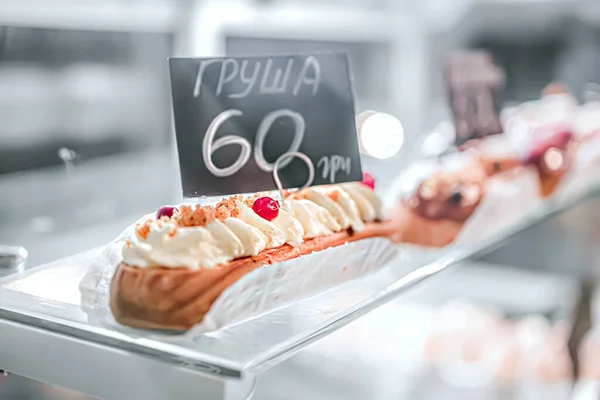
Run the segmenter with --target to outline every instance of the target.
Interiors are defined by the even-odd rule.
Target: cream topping
[[[287,199],[274,220],[268,221],[257,214],[242,201],[235,199],[236,212],[222,221],[208,218],[205,226],[179,226],[173,221],[152,221],[147,223],[149,227],[142,235],[139,228],[129,239],[122,252],[124,262],[130,265],[141,267],[160,266],[164,267],[211,268],[241,257],[254,256],[266,249],[278,247],[286,243],[294,247],[299,246],[304,240],[335,233],[350,228],[357,232],[364,228],[364,223],[383,219],[381,202],[370,188],[360,183],[349,183],[316,188],[310,188],[299,192],[297,197]]]
[[[227,262],[232,259],[223,249],[207,228],[201,227],[177,228],[174,224],[168,223],[152,224],[148,235],[145,239],[136,233],[125,246],[123,252],[123,258],[128,264],[143,267],[155,266],[174,267],[186,266],[192,269],[197,269],[201,267],[210,268]],[[176,229],[176,234],[173,234]]]
[[[304,230],[304,238],[313,238],[319,236],[332,234],[341,230],[340,226],[332,215],[324,208],[306,199],[293,199],[286,202],[287,208],[292,216],[300,222]]]
[[[246,247],[240,238],[229,227],[219,220],[216,220],[206,225],[206,229],[210,232],[214,239],[218,242],[226,253],[227,254],[232,257],[241,257],[247,255]]]
[[[304,234],[304,229],[301,223],[296,219],[290,215],[286,210],[280,209],[279,214],[272,222],[275,225],[285,233],[285,242],[293,247],[297,247],[303,242]]]
[[[364,224],[361,218],[359,210],[357,205],[346,191],[339,187],[331,189],[331,190],[337,198],[336,199],[338,205],[342,208],[344,212],[347,216],[350,222],[350,226],[355,232],[359,232],[363,230]]]
[[[224,223],[241,242],[244,250],[242,256],[254,256],[267,247],[269,240],[265,234],[255,227],[237,218],[229,218],[224,221]]]
[[[377,217],[377,212],[376,207],[362,192],[358,187],[358,185],[352,184],[345,184],[341,186],[347,192],[350,197],[356,204],[360,213],[362,219],[366,222],[370,222],[374,221]],[[365,187],[367,191],[370,189]]]
[[[350,220],[348,216],[344,211],[341,206],[329,197],[324,194],[320,191],[313,188],[309,188],[304,191],[305,198],[326,209],[335,219],[343,230],[350,226]]]
[[[253,210],[240,201],[236,201],[236,204],[239,210],[238,218],[243,221],[259,229],[268,239],[267,248],[274,248],[283,245],[286,241],[286,235],[279,227],[256,214]]]
[[[356,190],[358,192],[365,198],[372,208],[374,208],[376,218],[374,219],[382,221],[386,219],[383,206],[381,200],[377,196],[374,191],[365,185],[356,183],[350,183],[346,185],[353,186]]]

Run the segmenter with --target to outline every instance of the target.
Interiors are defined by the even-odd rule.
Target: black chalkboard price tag
[[[355,123],[354,102],[346,53],[321,53],[310,55],[292,55],[265,57],[192,58],[169,58],[176,137],[184,197],[254,192],[275,189],[272,173],[275,161],[286,152],[299,152],[309,157],[315,169],[313,185],[362,180],[362,173]],[[304,186],[310,178],[306,162],[299,158],[290,157],[280,162],[279,177],[284,188],[294,188]]]
[[[461,145],[471,139],[484,137],[489,135],[501,133],[503,130],[500,119],[501,93],[504,81],[502,71],[494,64],[491,56],[484,52],[473,52],[452,56],[448,62],[447,79],[450,104],[454,117],[456,136],[456,144]]]

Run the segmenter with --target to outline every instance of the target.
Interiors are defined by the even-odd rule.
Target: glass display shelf
[[[474,244],[426,252],[401,246],[392,260],[380,271],[270,313],[214,332],[186,334],[173,334],[124,328],[95,319],[82,310],[78,285],[91,262],[102,249],[96,249],[0,279],[0,368],[31,378],[52,383],[102,398],[176,398],[180,399],[193,398],[200,392],[207,398],[244,398],[251,393],[256,375],[270,368],[306,347],[403,294],[413,286],[457,263],[478,258],[501,246],[514,235],[600,194],[600,182],[595,182],[578,191],[552,198],[514,224],[498,231]]]

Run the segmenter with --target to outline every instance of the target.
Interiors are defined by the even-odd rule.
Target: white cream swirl
[[[256,253],[262,249],[256,249],[257,246],[252,245],[257,241],[263,243],[262,248],[266,245],[266,240],[255,233],[254,238],[256,238],[253,242],[252,238],[247,238],[248,235],[234,233],[230,226],[229,226],[217,219],[206,225],[206,229],[211,233],[214,239],[218,242],[226,253],[234,257],[240,257],[258,254]],[[247,227],[245,232],[251,232],[252,225]],[[231,221],[239,221],[235,219],[228,219]]]
[[[342,208],[344,212],[347,216],[350,222],[350,227],[356,232],[362,231],[364,227],[364,223],[361,218],[360,212],[356,203],[345,190],[340,187],[335,187],[330,189],[333,195],[335,196],[337,204]]]
[[[276,248],[286,244],[295,247],[299,246],[304,240],[335,233],[350,228],[359,233],[364,227],[364,223],[383,219],[381,202],[370,188],[360,183],[347,183],[340,185],[335,185],[305,189],[292,198],[288,198],[275,219],[269,221],[263,218],[241,201],[235,200],[236,213],[223,220],[214,219],[204,226],[178,227],[174,222],[156,221],[147,223],[148,229],[142,236],[139,229],[127,242],[122,253],[124,262],[130,265],[141,267],[160,266],[164,267],[211,268],[241,257],[255,256],[265,249]]]
[[[224,223],[235,236],[240,239],[243,246],[243,252],[241,256],[254,256],[267,247],[269,240],[265,234],[255,227],[237,218],[229,218],[224,221]]]
[[[285,242],[289,244],[293,247],[297,247],[303,242],[304,234],[304,229],[301,223],[296,219],[290,215],[286,210],[280,209],[279,214],[272,222],[285,233]]]
[[[292,216],[300,222],[304,230],[304,238],[313,238],[319,236],[332,234],[341,230],[340,226],[332,215],[324,208],[306,199],[294,199],[286,201],[286,205]]]
[[[231,257],[207,229],[203,227],[177,228],[173,223],[155,223],[150,225],[150,230],[146,238],[137,233],[128,240],[123,250],[123,260],[128,264],[140,267],[160,266],[169,267],[177,267],[186,266],[192,269],[203,267],[210,268],[230,261]]]
[[[274,248],[283,245],[286,241],[286,235],[278,226],[256,214],[253,210],[240,201],[236,201],[236,206],[238,207],[239,213],[238,218],[250,225],[260,230],[268,239],[267,248]]]
[[[344,211],[341,206],[332,199],[325,194],[313,188],[309,188],[304,191],[305,198],[322,207],[332,215],[343,230],[350,226],[350,220],[348,216]]]

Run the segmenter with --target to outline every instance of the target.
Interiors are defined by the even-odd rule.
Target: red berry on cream
[[[269,197],[261,197],[256,199],[252,207],[255,213],[266,220],[271,221],[275,219],[279,214],[279,203],[275,200]]]
[[[363,179],[362,183],[367,186],[374,190],[375,188],[375,180],[373,176],[366,172],[364,172],[363,175]]]
[[[177,207],[171,206],[163,206],[157,211],[156,216],[157,219],[161,219],[163,217],[171,218],[172,217],[174,213],[179,211]]]

